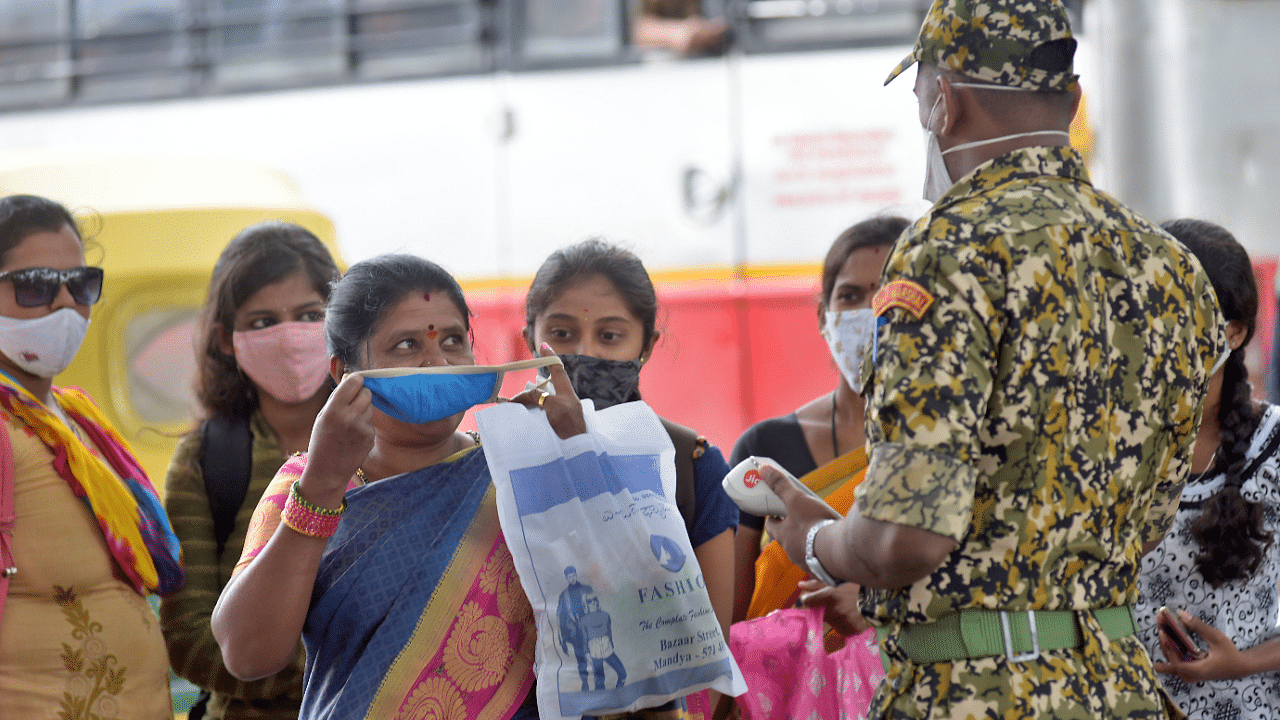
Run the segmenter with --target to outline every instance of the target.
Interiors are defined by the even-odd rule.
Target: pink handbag
[[[871,699],[884,674],[873,628],[848,640],[842,649],[829,654],[824,649],[823,608],[778,610],[762,617],[734,624],[731,628],[730,647],[748,685],[748,691],[736,699],[742,716],[746,720],[778,718],[845,718],[861,720],[866,718]]]

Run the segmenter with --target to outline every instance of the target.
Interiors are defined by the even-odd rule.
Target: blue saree
[[[307,654],[302,718],[488,718],[506,720],[516,715],[533,681],[534,632],[532,615],[498,524],[493,488],[482,448],[457,454],[436,465],[348,490],[347,509],[322,558],[304,631]],[[299,455],[285,465],[275,480],[287,484],[300,475],[307,457]],[[273,492],[269,489],[263,499],[268,506]]]

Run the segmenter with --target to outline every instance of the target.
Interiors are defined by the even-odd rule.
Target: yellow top
[[[86,708],[70,715],[166,720],[172,718],[167,655],[158,620],[145,598],[134,591],[113,559],[94,516],[53,467],[53,453],[23,425],[0,413],[0,431],[10,435],[14,462],[14,556],[19,572],[12,578],[0,633],[0,718],[54,718],[67,706]]]

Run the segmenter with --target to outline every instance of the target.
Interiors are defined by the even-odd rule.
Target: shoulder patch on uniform
[[[875,315],[880,316],[892,308],[898,307],[907,310],[918,320],[922,318],[925,312],[935,300],[934,296],[917,283],[907,280],[894,280],[877,291],[872,300],[872,308]]]

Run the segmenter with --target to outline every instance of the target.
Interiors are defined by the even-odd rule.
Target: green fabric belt
[[[897,639],[897,644],[913,662],[923,664],[1010,654],[1013,661],[1031,660],[1041,651],[1075,648],[1084,644],[1077,615],[1091,611],[1110,641],[1134,634],[1135,626],[1130,606],[1120,606],[1087,611],[1034,611],[1035,637],[1033,641],[1028,611],[997,611],[970,609],[947,615],[932,623],[906,626]],[[883,640],[889,629],[882,626],[879,639]],[[1010,642],[1006,644],[1005,626],[1006,621]],[[889,659],[881,653],[887,666]]]

